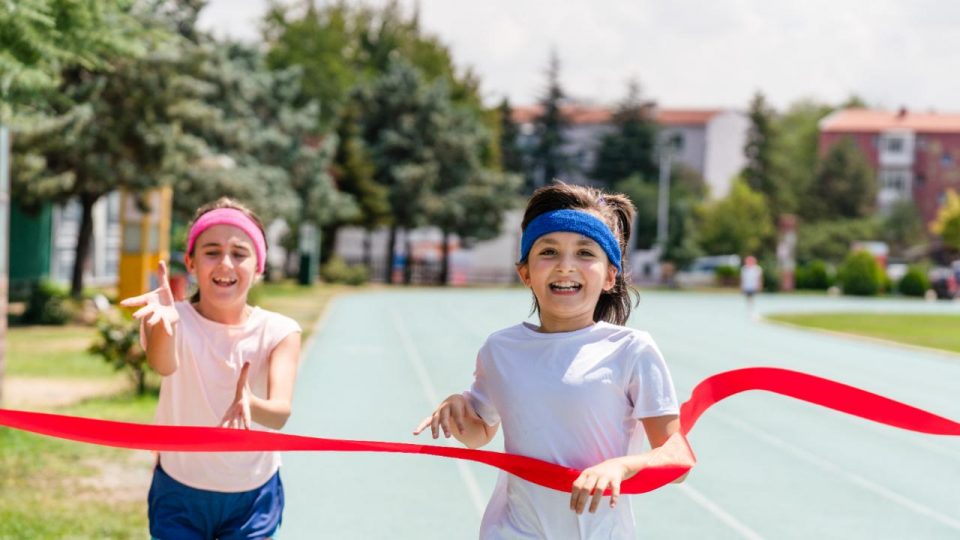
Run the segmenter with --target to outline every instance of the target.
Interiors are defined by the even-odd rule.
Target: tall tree
[[[960,197],[955,190],[948,190],[946,194],[945,200],[938,212],[936,217],[930,225],[931,232],[939,235],[945,245],[955,251],[960,251]]]
[[[508,99],[504,97],[497,109],[499,120],[499,150],[500,162],[502,170],[515,173],[521,173],[523,166],[521,149],[518,145],[519,133],[519,128],[513,120],[513,110]]]
[[[633,175],[651,181],[657,179],[658,167],[655,157],[657,127],[652,114],[654,103],[643,100],[639,81],[631,80],[628,84],[627,94],[614,113],[613,120],[615,131],[602,138],[592,176],[610,186]]]
[[[779,175],[774,157],[777,134],[775,130],[776,113],[768,104],[763,94],[758,91],[751,100],[748,113],[750,125],[744,150],[746,163],[741,175],[749,187],[763,195],[770,207],[773,216],[779,215],[791,206],[786,190],[782,188],[783,182]]]
[[[541,112],[534,122],[535,128],[536,144],[531,153],[532,174],[527,180],[529,189],[534,189],[547,184],[559,177],[568,169],[567,157],[562,152],[566,141],[565,132],[569,124],[561,109],[565,94],[560,82],[560,62],[557,52],[552,50],[546,72],[547,83],[544,93],[540,100]]]
[[[701,247],[709,254],[725,254],[756,255],[768,243],[775,232],[771,223],[770,215],[764,199],[763,195],[753,190],[742,180],[738,180],[734,184],[730,194],[726,198],[704,205],[700,210],[700,226],[698,232],[698,240]]]
[[[810,197],[810,191],[813,187],[818,163],[819,129],[820,120],[834,110],[831,106],[809,100],[802,100],[794,103],[782,114],[774,118],[774,131],[777,135],[773,149],[775,168],[779,177],[778,188],[782,191],[780,211],[784,213],[795,213],[806,219],[813,217],[809,214],[810,207],[805,203]]]
[[[819,165],[811,198],[808,202],[814,215],[820,219],[858,218],[867,216],[875,208],[877,185],[868,161],[852,138],[843,137],[829,149]]]

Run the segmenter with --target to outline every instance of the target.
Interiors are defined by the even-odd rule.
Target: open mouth
[[[551,291],[559,293],[575,293],[579,291],[582,287],[582,285],[576,282],[570,281],[561,281],[549,284]]]
[[[238,280],[235,278],[222,278],[214,277],[213,280],[214,284],[221,287],[228,287],[232,286],[236,284]]]

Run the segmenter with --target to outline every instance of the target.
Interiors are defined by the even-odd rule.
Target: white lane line
[[[861,476],[847,471],[842,467],[810,452],[802,449],[759,428],[750,425],[743,421],[716,411],[710,411],[711,416],[740,429],[798,458],[851,483],[859,486],[871,492],[912,511],[937,521],[953,529],[960,530],[960,521],[940,513],[923,504],[895,492]]]
[[[427,369],[411,337],[398,313],[394,310],[393,315],[394,322],[405,352],[413,367],[421,384],[422,389],[430,407],[435,407],[440,401]],[[482,517],[486,505],[485,498],[482,494],[479,485],[473,472],[463,460],[455,459],[456,464],[467,489],[468,493],[478,515]],[[450,439],[442,439],[448,446],[460,446],[454,438]]]
[[[696,489],[686,483],[676,484],[683,494],[698,504],[723,523],[740,534],[743,538],[751,540],[762,540],[762,536],[738,520]]]

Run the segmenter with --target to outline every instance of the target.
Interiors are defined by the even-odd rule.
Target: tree
[[[772,149],[774,167],[781,181],[779,185],[783,193],[780,210],[785,213],[798,214],[805,219],[813,219],[810,205],[806,204],[814,184],[819,158],[819,121],[835,109],[831,106],[808,100],[802,100],[794,103],[782,114],[776,117],[773,122],[773,130],[777,135]]]
[[[138,193],[171,182],[185,164],[207,152],[203,141],[182,133],[181,122],[186,103],[194,97],[188,90],[193,86],[180,71],[182,56],[168,44],[154,41],[144,58],[116,61],[109,72],[99,72],[76,66],[63,71],[57,99],[49,106],[65,129],[59,137],[51,137],[41,129],[22,134],[21,141],[44,161],[44,166],[36,176],[18,174],[13,177],[13,195],[27,204],[42,199],[63,203],[76,196],[82,209],[71,287],[72,296],[80,296],[83,284],[83,271],[89,252],[92,229],[92,208],[101,196],[122,187]]]
[[[913,200],[901,200],[893,204],[884,214],[881,229],[882,239],[888,243],[892,252],[899,255],[911,247],[923,243],[926,239],[926,233],[922,218]]]
[[[955,250],[960,250],[960,197],[955,190],[951,189],[947,191],[945,200],[938,212],[936,217],[930,225],[930,230],[935,234],[939,235],[945,245]]]
[[[777,138],[778,134],[775,129],[776,113],[767,103],[762,93],[757,92],[751,100],[748,114],[750,121],[750,125],[744,150],[747,162],[741,175],[751,189],[762,194],[770,207],[773,216],[778,216],[791,208],[792,204],[788,192],[784,187],[774,158]]]
[[[698,232],[698,244],[709,254],[732,254],[747,255],[759,253],[762,248],[774,235],[769,212],[762,194],[751,189],[741,178],[735,182],[730,194],[724,199],[707,204],[700,208],[700,226]]]
[[[637,174],[642,178],[651,181],[657,178],[659,168],[655,158],[657,127],[651,115],[655,103],[642,100],[639,83],[633,80],[628,83],[627,95],[614,113],[613,120],[616,131],[603,137],[598,151],[596,164],[591,176],[609,186],[632,175]]]
[[[522,154],[518,145],[519,129],[517,125],[513,120],[513,110],[508,99],[504,97],[497,109],[499,118],[499,151],[501,167],[504,171],[516,173],[520,173],[523,168]]]
[[[540,102],[542,111],[534,123],[537,142],[531,153],[532,176],[527,179],[528,187],[532,189],[543,186],[561,176],[568,168],[568,161],[562,151],[565,142],[565,132],[569,123],[562,113],[561,107],[565,94],[559,81],[560,71],[560,62],[555,49],[551,53],[547,69],[547,85]]]
[[[819,165],[813,188],[811,192],[810,213],[820,219],[855,218],[865,217],[871,213],[875,205],[877,187],[871,168],[863,154],[851,138],[844,137],[830,148]]]

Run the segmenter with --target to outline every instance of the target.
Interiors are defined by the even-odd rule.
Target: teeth
[[[213,281],[218,284],[222,284],[231,285],[235,283],[236,283],[236,279],[217,278],[213,278]]]
[[[578,289],[582,286],[578,283],[570,281],[565,281],[563,282],[557,282],[550,284],[550,288],[561,289]]]

